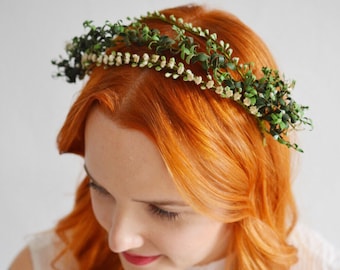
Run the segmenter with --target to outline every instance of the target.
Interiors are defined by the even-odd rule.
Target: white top
[[[299,259],[298,263],[293,266],[290,270],[340,270],[340,252],[322,238],[320,235],[306,227],[301,225],[297,225],[290,237],[289,242],[298,248],[298,255]],[[61,240],[56,236],[54,232],[46,232],[38,235],[31,239],[29,243],[29,247],[31,254],[34,270],[52,270],[50,263],[64,246]],[[77,263],[71,254],[65,254],[58,262],[56,265],[57,269],[70,270],[78,270]],[[220,260],[204,266],[194,267],[187,270],[224,270],[225,260]]]
[[[62,251],[65,245],[61,240],[55,233],[54,231],[48,231],[35,235],[28,243],[28,245],[31,255],[33,267],[34,270],[52,270],[57,269],[70,270],[79,270],[75,258],[69,253],[65,253],[55,264],[55,268],[51,267],[51,262],[58,256],[60,251]],[[67,266],[67,268],[64,267]]]
[[[321,235],[305,226],[298,224],[292,233],[289,240],[291,244],[298,248],[298,256],[299,260],[298,263],[291,268],[293,270],[340,270],[340,251],[336,249],[325,240]]]

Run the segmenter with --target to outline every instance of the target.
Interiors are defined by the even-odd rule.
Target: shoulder
[[[16,257],[12,263],[12,264],[9,269],[12,270],[33,270],[33,267],[31,255],[30,251],[28,247],[25,247]]]
[[[340,251],[338,250],[323,238],[320,234],[316,232],[304,225],[298,224],[291,234],[290,239],[291,244],[295,246],[298,250],[298,263],[291,269],[296,270],[300,269],[319,270],[331,270],[340,269]]]
[[[72,257],[69,253],[65,252],[65,255],[60,257],[59,259],[55,261],[59,254],[64,250],[65,246],[63,242],[57,235],[54,231],[48,231],[35,234],[30,236],[28,240],[27,245],[17,256],[14,260],[10,269],[11,270],[47,270],[56,269],[53,267],[57,267],[57,269],[65,269],[65,265],[69,266],[71,262],[70,256],[72,259]],[[70,267],[66,269],[77,269],[74,267]]]

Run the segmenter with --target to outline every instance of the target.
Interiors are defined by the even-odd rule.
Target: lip
[[[142,256],[129,253],[125,252],[122,253],[122,254],[127,261],[132,264],[140,266],[146,265],[151,263],[158,259],[160,256],[161,255],[153,256]]]

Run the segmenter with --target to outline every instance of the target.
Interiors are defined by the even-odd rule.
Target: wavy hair
[[[296,262],[296,249],[287,243],[287,238],[296,221],[296,209],[291,187],[291,151],[260,131],[257,120],[234,101],[221,98],[210,90],[201,91],[194,83],[165,78],[163,73],[152,70],[122,66],[105,69],[99,67],[94,69],[89,79],[71,108],[57,139],[60,152],[84,155],[84,127],[89,112],[96,104],[113,117],[120,125],[144,132],[155,142],[173,178],[174,183],[185,200],[197,211],[202,214],[231,225],[232,230],[227,258],[228,269],[246,270],[253,269],[287,269]],[[91,207],[90,196],[87,186],[87,179],[83,180],[77,191],[74,208],[71,213],[58,223],[55,230],[75,256],[81,269],[122,269],[118,257],[109,250],[105,232],[96,221]],[[173,14],[193,24],[217,33],[218,37],[229,43],[241,62],[255,62],[255,72],[260,74],[262,66],[276,68],[276,64],[266,46],[257,35],[237,18],[231,14],[217,10],[210,10],[200,6],[190,5],[164,10],[164,14]],[[160,21],[148,21],[149,26],[158,29],[164,34],[173,35],[170,25]],[[142,54],[148,48],[131,47],[119,49]],[[194,66],[192,70],[197,74],[202,73],[199,68]],[[201,45],[204,49],[204,40],[197,40]]]

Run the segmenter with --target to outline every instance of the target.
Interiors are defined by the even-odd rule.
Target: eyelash
[[[166,219],[170,221],[174,221],[178,219],[179,215],[179,213],[168,211],[160,208],[154,205],[149,205],[149,209],[151,212],[153,214],[163,219]],[[107,191],[100,186],[99,186],[94,182],[91,180],[89,180],[88,187],[91,188],[97,192],[101,195],[106,196],[112,196]]]
[[[91,180],[89,180],[88,186],[97,192],[101,195],[106,196],[110,196],[110,192],[109,194],[106,190],[99,186]]]
[[[179,217],[179,213],[168,211],[160,208],[154,205],[149,205],[150,210],[153,214],[158,216],[163,219],[168,219],[166,220],[174,221],[178,219]]]

